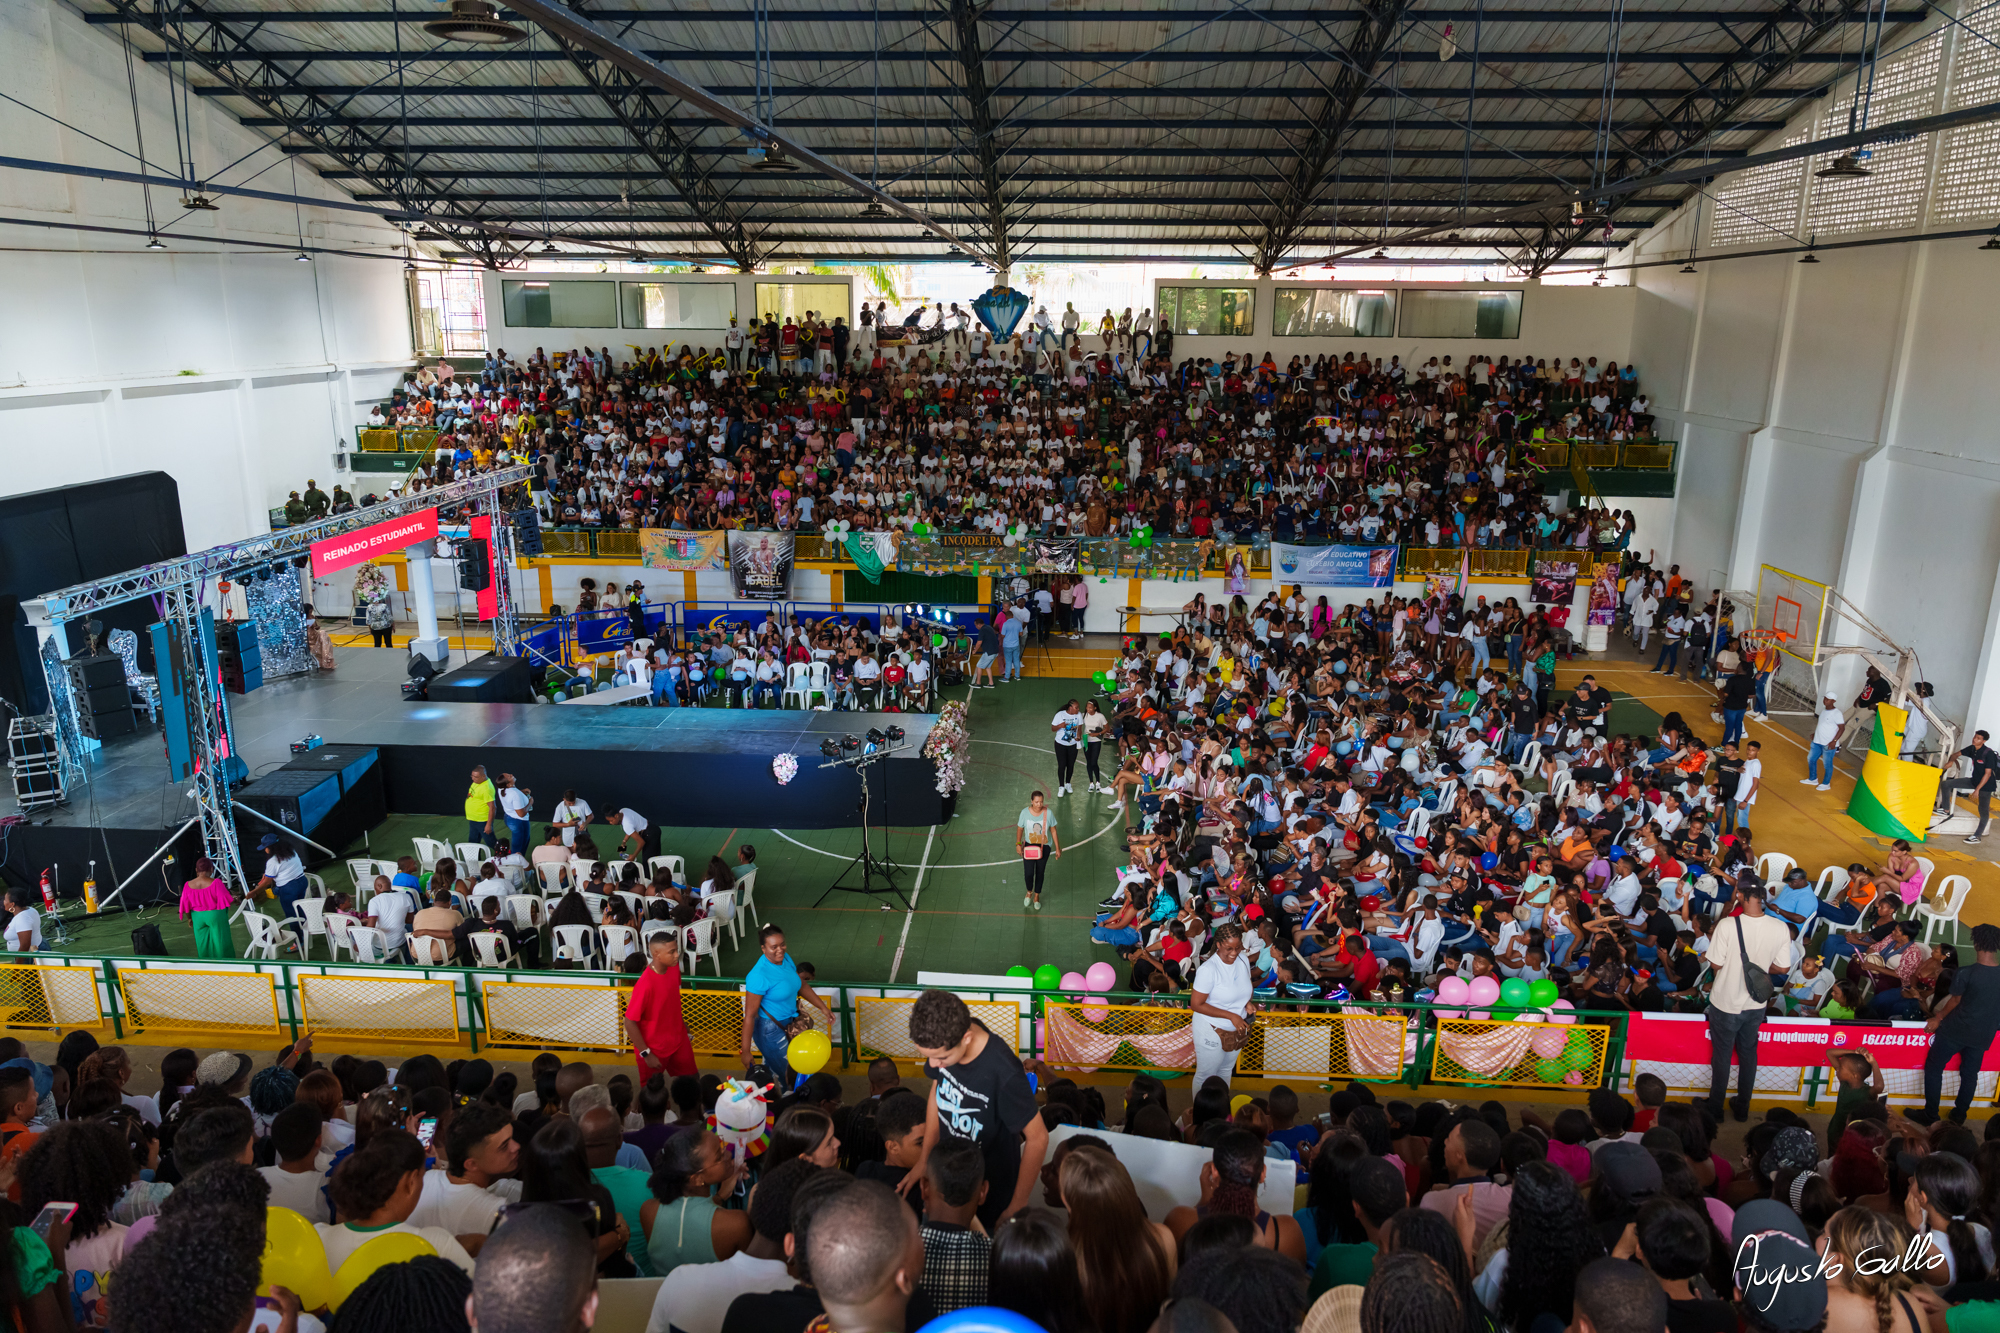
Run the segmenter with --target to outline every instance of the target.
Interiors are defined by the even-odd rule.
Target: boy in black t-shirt
[[[926,992],[913,1005],[909,1022],[911,1040],[925,1058],[925,1072],[932,1081],[921,1153],[899,1187],[906,1190],[923,1178],[929,1154],[943,1136],[977,1142],[986,1160],[986,1179],[992,1187],[978,1214],[989,1232],[1004,1218],[1028,1203],[1049,1141],[1026,1073],[1011,1048],[973,1018],[963,1001],[949,992]]]

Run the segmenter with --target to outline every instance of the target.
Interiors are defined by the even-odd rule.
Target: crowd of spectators
[[[1280,363],[1269,353],[1174,359],[1166,334],[1142,357],[1129,336],[1040,338],[1036,327],[996,340],[957,310],[924,336],[866,308],[852,337],[843,319],[766,320],[715,348],[652,349],[615,361],[607,348],[487,356],[477,375],[426,365],[369,422],[439,430],[438,450],[412,476],[418,486],[514,462],[533,464],[535,496],[547,522],[583,528],[764,529],[810,531],[838,518],[859,529],[982,531],[1101,537],[1150,528],[1155,537],[1618,549],[1630,541],[1631,519],[1621,514],[1550,511],[1533,458],[1514,444],[1537,438],[1639,438],[1652,421],[1634,366],[1580,358],[1434,357],[1419,366],[1347,351]]]
[[[1888,1110],[1874,1087],[1844,1087],[1825,1131],[1774,1107],[1725,1152],[1715,1123],[1642,1076],[1633,1101],[1606,1088],[1552,1116],[1498,1102],[1384,1101],[1364,1082],[1308,1099],[1286,1085],[1236,1099],[1220,1077],[1200,1083],[1176,1113],[1165,1082],[1141,1073],[1120,1090],[1020,1059],[948,992],[929,992],[910,1008],[917,1076],[878,1057],[857,1099],[827,1072],[766,1092],[770,1130],[753,1153],[717,1130],[720,1103],[737,1092],[715,1075],[614,1075],[544,1052],[521,1075],[481,1059],[317,1057],[305,1040],[265,1066],[245,1053],[169,1051],[146,1092],[127,1053],[75,1032],[47,1067],[0,1042],[9,1256],[0,1299],[22,1333],[104,1327],[126,1333],[314,1333],[543,1333],[608,1327],[618,1280],[655,1277],[647,1333],[886,1333],[1031,1326],[1053,1333],[1747,1333],[1932,1333],[1985,1327],[2000,1311],[1991,1228],[2000,1223],[2000,1122],[1922,1125]],[[359,1280],[299,1279],[330,1271],[385,1236],[404,1249]],[[1143,1197],[1180,1200],[1154,1217]]]

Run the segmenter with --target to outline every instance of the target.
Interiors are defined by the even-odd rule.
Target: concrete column
[[[1772,431],[1767,427],[1750,434],[1746,447],[1736,524],[1729,563],[1730,586],[1741,590],[1756,591],[1762,521],[1770,487],[1771,474],[1776,448]]]
[[[448,663],[448,642],[439,635],[432,565],[435,541],[427,541],[405,548],[409,578],[409,591],[417,622],[417,632],[410,644],[410,652],[420,653],[441,668]]]

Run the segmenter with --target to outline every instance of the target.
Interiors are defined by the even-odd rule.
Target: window
[[[614,329],[619,327],[614,283],[607,281],[567,281],[501,280],[504,318],[508,328],[575,328]]]
[[[736,288],[733,282],[703,283],[676,282],[670,283],[623,282],[619,284],[623,327],[630,329],[724,329],[735,314]]]
[[[1160,322],[1178,335],[1207,336],[1249,336],[1252,331],[1254,290],[1245,288],[1195,287],[1161,287],[1158,292]]]
[[[1871,175],[1860,179],[1813,179],[1807,210],[1807,233],[1824,236],[1873,230],[1915,228],[1920,222],[1928,175],[1931,136],[1923,135],[1871,146],[1865,164]],[[1876,68],[1871,95],[1865,79],[1862,92],[1868,125],[1878,125],[1928,115],[1937,109],[1942,49],[1942,29]],[[1815,138],[1833,137],[1847,132],[1855,93],[1850,79],[1846,94],[1828,103],[1819,118]],[[1817,172],[1833,164],[1837,154],[1812,158],[1810,167]]]
[[[1798,227],[1807,163],[1803,158],[1764,165],[1724,175],[1711,195],[1710,244],[1717,246],[1772,244],[1789,238]],[[1792,147],[1807,141],[1813,129],[1809,120],[1784,137],[1781,147]]]
[[[1945,131],[1933,197],[1934,217],[1940,223],[1984,222],[2000,216],[2000,122],[1989,122]],[[2000,100],[2000,38],[2000,13],[1989,7],[1964,15],[1952,64],[1951,85],[1945,110],[1956,110]]]
[[[1509,339],[1519,338],[1523,295],[1521,291],[1491,290],[1479,291],[1407,290],[1402,292],[1400,330],[1403,337]]]
[[[788,318],[797,320],[810,311],[823,319],[838,317],[851,324],[852,316],[848,284],[828,282],[760,282],[756,283],[758,318],[773,317],[781,323]]]
[[[1283,336],[1391,337],[1395,334],[1396,294],[1388,291],[1357,291],[1320,288],[1280,289],[1275,294],[1274,335]]]

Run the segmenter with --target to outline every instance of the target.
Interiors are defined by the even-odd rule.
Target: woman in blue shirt
[[[753,1065],[753,1045],[782,1088],[788,1089],[793,1081],[787,1058],[789,1039],[785,1027],[799,1018],[798,1003],[801,997],[821,1011],[825,1021],[824,1029],[830,1036],[832,1025],[829,1005],[799,975],[795,963],[788,958],[784,931],[775,924],[765,924],[759,934],[761,955],[745,982],[744,1015],[738,1055],[746,1070]]]

